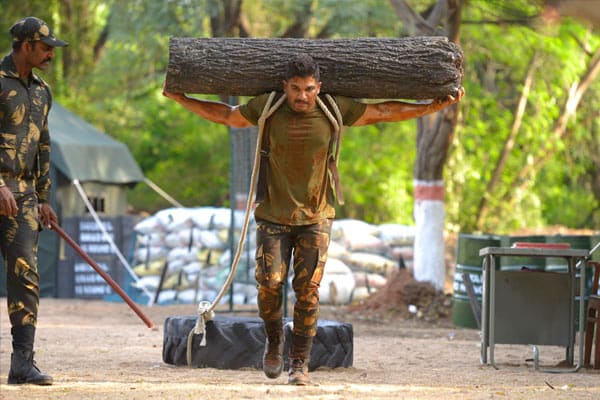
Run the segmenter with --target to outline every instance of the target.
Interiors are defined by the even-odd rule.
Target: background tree
[[[414,169],[414,213],[416,225],[416,233],[414,247],[414,277],[420,281],[430,281],[439,291],[444,287],[446,272],[444,255],[445,251],[444,237],[445,223],[444,189],[443,174],[448,150],[458,117],[458,105],[455,104],[435,114],[419,118],[417,136],[417,157]],[[447,36],[452,42],[458,42],[461,17],[462,2],[458,0],[438,0],[420,15],[403,0],[391,0],[397,14],[403,20],[409,35]]]
[[[355,218],[374,223],[394,222],[414,225],[415,196],[413,180],[430,182],[444,181],[445,232],[476,231],[499,233],[554,224],[578,228],[600,228],[600,195],[598,165],[599,79],[590,80],[560,136],[553,129],[568,99],[570,87],[580,88],[599,45],[598,31],[586,21],[567,18],[561,6],[554,25],[545,24],[549,14],[546,2],[522,0],[500,1],[469,0],[461,3],[460,38],[460,44],[465,53],[465,85],[468,96],[462,101],[454,134],[426,135],[427,120],[351,128],[344,137],[340,168],[347,203],[337,211],[339,218]],[[13,21],[34,14],[48,21],[59,35],[72,43],[57,53],[56,65],[40,74],[52,85],[56,100],[128,146],[146,175],[186,206],[228,205],[230,144],[226,128],[206,122],[162,97],[161,89],[168,58],[168,40],[173,36],[335,37],[398,37],[414,32],[425,20],[437,33],[452,36],[448,11],[457,2],[426,0],[386,1],[376,0],[345,0],[341,8],[339,0],[254,0],[140,1],[0,0],[3,17],[0,21],[0,46],[8,52],[11,44],[7,32]],[[129,194],[133,210],[152,212],[170,205],[144,185],[139,185]],[[397,3],[410,10],[409,14],[398,14]],[[512,136],[512,144],[504,152],[505,144]],[[493,181],[492,190],[485,189]]]
[[[595,174],[587,172],[598,168],[589,162],[583,170],[574,165],[573,160],[591,160],[594,156],[586,149],[594,149],[593,138],[594,123],[598,118],[593,105],[598,97],[597,64],[598,38],[589,25],[566,19],[559,25],[544,25],[542,18],[544,8],[538,5],[511,3],[511,8],[500,10],[483,1],[475,7],[466,7],[463,26],[463,48],[470,56],[470,68],[465,70],[465,79],[469,86],[469,99],[464,109],[465,119],[453,144],[448,173],[450,177],[448,191],[451,217],[463,231],[508,232],[525,227],[532,229],[551,222],[568,226],[591,227],[598,226],[598,214],[578,210],[595,210],[599,201],[594,188]],[[496,38],[485,41],[479,38]],[[510,48],[510,52],[500,50]]]

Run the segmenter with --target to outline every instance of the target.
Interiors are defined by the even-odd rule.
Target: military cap
[[[15,23],[10,29],[10,33],[13,37],[13,41],[41,41],[52,47],[63,47],[68,45],[68,43],[55,37],[52,30],[44,21],[36,17],[31,16],[23,19]]]

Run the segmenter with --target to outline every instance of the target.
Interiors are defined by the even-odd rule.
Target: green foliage
[[[295,19],[306,14],[310,16],[309,37],[354,37],[377,36],[397,36],[401,25],[388,1],[376,0],[298,0],[294,1],[284,0],[252,0],[251,7],[249,2],[244,3],[245,7],[244,11],[252,25],[254,37],[281,37]]]
[[[500,233],[523,227],[531,228],[551,224],[563,224],[574,227],[598,227],[598,220],[590,217],[591,211],[599,206],[599,198],[593,194],[590,158],[589,134],[580,125],[595,112],[584,102],[570,128],[575,134],[557,139],[553,130],[562,111],[571,85],[579,80],[589,60],[576,38],[588,41],[590,49],[597,49],[600,43],[597,35],[590,34],[582,25],[566,22],[554,31],[536,31],[520,25],[463,25],[463,49],[468,56],[465,71],[466,100],[463,104],[463,121],[456,134],[446,171],[449,203],[448,218],[454,226],[462,230],[493,230]],[[511,131],[527,68],[535,53],[540,60],[535,64],[534,82],[529,95],[524,118],[518,132],[514,149],[510,155],[498,185],[492,193],[484,192],[505,141]],[[482,196],[486,196],[491,210],[482,226],[477,226],[476,221]],[[525,175],[525,181],[516,179],[525,167],[531,167],[532,173]],[[537,163],[542,163],[548,151],[555,151],[538,173]],[[477,17],[468,15],[478,9],[466,9],[465,19]],[[598,81],[588,90],[590,95],[597,91]],[[582,215],[580,210],[591,210]]]
[[[470,0],[464,3],[460,42],[465,54],[464,83],[467,94],[460,107],[459,122],[449,150],[445,171],[447,225],[450,230],[507,232],[515,229],[553,224],[600,229],[600,128],[599,124],[600,84],[597,78],[588,89],[564,137],[557,138],[552,134],[571,86],[579,80],[593,52],[600,46],[600,36],[584,25],[568,19],[557,25],[545,25],[534,17],[540,13],[542,2],[525,0],[501,1]],[[56,100],[128,146],[145,175],[186,206],[229,204],[230,148],[228,128],[205,121],[160,95],[168,58],[169,37],[176,36],[210,37],[214,23],[226,21],[226,6],[236,3],[216,0],[125,1],[0,0],[0,31],[6,32],[13,22],[30,14],[45,19],[59,36],[72,44],[57,51],[54,66],[40,74],[52,84]],[[338,216],[378,222],[413,223],[412,171],[416,157],[415,123],[408,122],[351,128],[345,134],[339,165],[346,204],[338,209]],[[254,37],[280,37],[293,24],[308,23],[308,37],[397,36],[405,30],[390,1],[375,0],[241,0],[243,22]],[[484,191],[512,128],[517,106],[529,65],[534,56],[538,58],[524,117],[499,182],[490,194]],[[153,212],[169,204],[141,183],[130,194],[129,199],[134,209]],[[418,12],[426,12],[434,0],[413,0],[406,2]],[[477,223],[483,197],[490,209],[483,223]],[[0,35],[0,47],[10,51],[9,35]]]
[[[412,171],[415,158],[415,122],[405,122],[400,124],[385,124],[351,128],[345,133],[340,158],[340,174],[345,196],[345,205],[337,210],[337,215],[343,218],[355,218],[380,223],[394,221],[400,223],[411,224],[413,220]]]

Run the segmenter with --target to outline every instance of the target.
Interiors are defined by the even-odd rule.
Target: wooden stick
[[[49,226],[74,249],[97,273],[101,275],[106,282],[114,291],[118,293],[134,312],[141,318],[148,328],[154,328],[155,324],[149,319],[135,303],[123,290],[99,265],[57,224],[51,221]]]

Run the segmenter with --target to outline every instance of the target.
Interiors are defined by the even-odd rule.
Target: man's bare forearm
[[[438,99],[426,104],[409,103],[398,101],[389,101],[378,103],[368,105],[364,113],[354,124],[354,126],[364,125],[383,122],[396,122],[421,117],[425,115],[431,114],[441,110],[452,104],[459,102],[464,95],[464,89],[460,88],[456,96],[448,96],[443,99]]]

